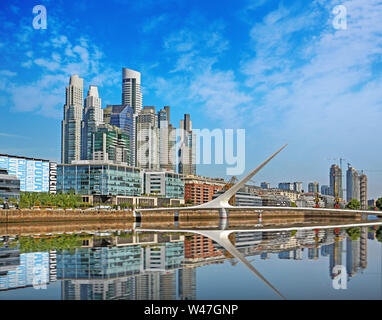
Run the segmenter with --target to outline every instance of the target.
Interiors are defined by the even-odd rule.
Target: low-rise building
[[[149,195],[153,194],[161,196],[167,198],[180,199],[184,199],[185,193],[185,185],[182,179],[182,175],[173,172],[167,171],[145,171],[144,176],[144,187],[143,189],[145,194]]]
[[[57,193],[72,193],[83,195],[116,196],[140,196],[142,193],[142,182],[141,169],[129,166],[125,164],[117,164],[111,161],[100,161],[83,160],[79,161],[74,161],[70,164],[61,164],[57,166]]]
[[[203,204],[212,200],[214,194],[220,190],[222,190],[226,183],[223,179],[216,179],[205,177],[193,175],[183,175],[183,181],[185,185],[185,201],[191,202],[195,205]]]
[[[7,170],[4,170],[0,169],[0,198],[6,201],[12,198],[19,200],[20,196],[20,181],[16,176],[10,175],[9,175]]]
[[[300,198],[295,201],[295,204],[298,206],[296,207],[313,208],[316,206],[315,198],[315,194],[313,193],[309,193],[302,195]],[[320,197],[319,200],[318,204],[321,208],[325,207],[325,203]]]
[[[252,193],[238,191],[235,195],[235,206],[262,206],[262,198]],[[217,198],[217,197],[225,192],[226,191],[220,190],[214,194],[213,199]]]

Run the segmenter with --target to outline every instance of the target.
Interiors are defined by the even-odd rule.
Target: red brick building
[[[217,250],[213,242],[210,238],[200,235],[194,235],[186,237],[184,244],[185,244],[185,259],[202,259],[210,257],[219,256],[223,255],[223,250]]]
[[[213,195],[224,187],[225,183],[224,179],[213,179],[205,177],[188,175],[184,177],[185,187],[185,201],[191,201],[195,205],[203,204],[212,200]]]

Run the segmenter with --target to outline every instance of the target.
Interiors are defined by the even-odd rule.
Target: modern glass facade
[[[185,185],[181,178],[181,175],[173,173],[166,173],[165,182],[165,187],[166,191],[165,196],[167,198],[184,199],[185,189]]]
[[[128,148],[130,152],[130,160],[127,162],[131,165],[133,162],[133,158],[134,154],[132,151],[132,144],[131,144],[133,137],[134,133],[133,120],[133,108],[128,105],[113,105],[112,108],[110,118],[110,124],[117,127],[121,129],[128,138],[129,143]]]
[[[104,163],[95,164],[85,163],[83,164],[59,165],[57,167],[57,193],[68,193],[73,192],[77,194],[90,195],[109,195],[132,196],[141,196],[141,182],[140,169],[123,165],[115,165]]]
[[[103,125],[99,126],[94,134],[93,160],[109,160],[126,163],[128,165],[132,164],[131,163],[130,140],[130,136],[121,129],[117,127],[109,125]]]
[[[185,185],[182,179],[180,174],[169,172],[157,172],[145,172],[145,194],[154,194],[162,196],[166,198],[177,199],[184,199],[185,191]]]
[[[20,180],[19,180],[14,176],[10,176],[8,175],[6,170],[1,170],[0,168],[0,198],[4,200],[9,200],[7,199],[15,198],[18,200],[20,197]]]

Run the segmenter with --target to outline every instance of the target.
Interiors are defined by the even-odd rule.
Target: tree
[[[355,199],[353,199],[347,203],[346,207],[347,209],[358,210],[360,209],[360,205],[361,206],[359,201]]]
[[[376,205],[379,210],[382,210],[382,198],[380,198],[376,201]]]
[[[291,202],[291,207],[297,207],[296,203],[295,202]]]
[[[379,227],[376,232],[376,237],[379,242],[382,242],[382,226],[379,226]]]
[[[346,231],[350,239],[354,241],[359,239],[360,235],[361,231],[360,233],[360,228],[358,227],[353,227],[351,228],[347,228]]]

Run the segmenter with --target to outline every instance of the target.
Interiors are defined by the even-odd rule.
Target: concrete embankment
[[[99,210],[101,211],[93,210],[89,211],[83,210],[31,210],[23,209],[21,210],[0,210],[0,223],[34,222],[61,221],[72,221],[117,220],[127,220],[134,221],[133,211],[115,211]]]
[[[21,210],[0,210],[0,223],[12,223],[68,221],[122,221],[132,222],[136,221],[133,211],[129,210],[124,211],[104,210],[39,210],[23,209]],[[261,212],[247,209],[229,209],[229,219],[240,219],[253,220],[262,219],[262,223],[267,222],[276,223],[280,220],[289,219],[291,223],[311,220],[318,221],[321,219],[327,220],[329,218],[338,221],[345,218],[359,219],[361,216],[361,212],[348,212],[344,211],[340,212],[305,210],[281,210],[264,208]],[[219,219],[219,214],[218,210],[179,210],[176,212],[172,210],[162,210],[155,211],[147,211],[140,214],[140,222],[165,221],[173,221],[176,217],[179,222],[184,221],[198,221]]]

